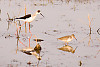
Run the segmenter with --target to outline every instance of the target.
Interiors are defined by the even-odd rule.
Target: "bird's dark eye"
[[[40,13],[40,10],[36,11],[39,13]]]

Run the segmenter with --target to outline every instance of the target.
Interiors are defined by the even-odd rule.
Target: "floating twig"
[[[90,35],[91,33],[91,25],[90,18],[89,14],[88,14],[89,25],[90,31]]]
[[[8,22],[8,26],[7,30],[9,30],[10,22],[11,22],[15,19],[11,18],[10,17],[8,13],[7,12],[8,17],[7,22]]]
[[[8,21],[13,21],[14,19],[12,17],[11,19],[8,13],[7,12],[8,17]]]
[[[89,40],[88,45],[90,45],[90,40],[91,40],[93,44],[93,41],[91,39],[91,30],[92,32],[91,27],[91,22],[93,19],[93,17],[90,21],[90,17],[88,13],[89,26],[90,29],[89,38],[90,36]]]

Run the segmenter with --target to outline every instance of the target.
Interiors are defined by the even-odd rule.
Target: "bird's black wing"
[[[16,18],[17,19],[25,19],[31,17],[31,14],[27,14],[29,15],[26,15],[22,17]]]

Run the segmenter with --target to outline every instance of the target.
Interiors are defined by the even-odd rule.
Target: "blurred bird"
[[[39,13],[41,15],[44,17],[41,13],[39,9],[37,12],[36,10],[36,13],[32,15],[33,14],[28,14],[22,17],[16,18],[14,19],[18,20],[28,22],[28,23],[33,21]]]
[[[60,50],[69,52],[74,53],[75,53],[75,51],[77,47],[76,46],[75,50],[70,46],[66,45],[60,48],[57,48]]]
[[[37,55],[37,53],[34,49],[30,48],[26,48],[21,50],[19,50],[26,54],[30,55],[34,55],[38,60],[41,60],[41,57]]]
[[[77,39],[76,39],[74,34],[66,36],[60,38],[56,38],[58,39],[65,42],[65,46],[67,42],[67,44],[68,46],[68,42],[72,41],[74,37],[77,41]]]
[[[35,50],[37,54],[39,54],[40,57],[40,53],[42,49],[39,43],[35,46],[34,50]]]

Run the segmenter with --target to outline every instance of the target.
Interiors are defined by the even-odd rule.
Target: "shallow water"
[[[53,1],[53,4],[52,2],[44,1],[39,2],[41,1],[27,0],[0,0],[0,7],[1,11],[0,18],[1,18],[0,25],[0,54],[0,67],[11,67],[9,66],[18,67],[79,67],[80,63],[81,60],[82,64],[82,67],[99,67],[100,65],[99,60],[100,62],[100,51],[98,54],[98,52],[100,49],[100,36],[97,32],[97,31],[100,27],[100,22],[99,24],[100,18],[100,2],[99,0],[93,1],[95,0],[84,1],[80,2],[76,0],[76,2],[74,1],[69,1],[69,3],[64,1]],[[9,24],[10,23],[9,29],[7,31],[8,25],[8,17],[7,12],[11,18],[17,17],[25,15],[25,4],[26,6],[26,12],[27,14],[31,13],[31,14],[35,13],[36,10],[40,9],[42,14],[45,16],[44,18],[40,15],[37,16],[35,20],[31,23],[31,30],[32,34],[31,43],[31,47],[35,48],[36,42],[32,39],[35,39],[34,35],[36,35],[37,38],[42,39],[45,41],[39,42],[42,48],[41,54],[42,58],[43,59],[39,61],[39,65],[37,59],[35,56],[31,56],[23,53],[21,51],[17,51],[17,53],[16,54],[17,44],[17,39],[15,35],[16,30],[16,26],[13,20],[12,23],[10,20]],[[75,34],[76,39],[77,37],[77,42],[74,38],[69,44],[74,50],[77,46],[78,47],[73,55],[71,52],[65,52],[57,49],[64,46],[64,42],[56,39],[63,36],[72,35],[70,34]],[[22,28],[20,35],[20,41],[24,43],[27,47],[29,43],[28,39],[30,35],[28,31],[28,24],[27,26],[27,34],[25,34],[24,25]],[[90,19],[94,19],[91,22],[91,27],[92,29],[91,40],[89,34],[89,26],[88,13],[90,17]],[[19,49],[25,48],[20,42],[18,45]],[[29,60],[32,64],[28,65]],[[89,44],[88,46],[89,40],[89,38],[90,40],[90,46]]]

